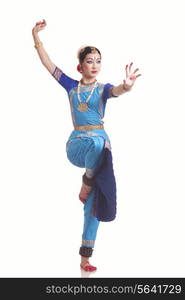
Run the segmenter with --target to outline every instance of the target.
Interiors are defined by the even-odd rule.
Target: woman
[[[44,29],[47,21],[43,20],[43,22],[37,22],[32,31],[33,38],[35,43],[35,47],[42,63],[63,88],[67,91],[71,110],[71,114],[74,128],[66,144],[67,157],[72,164],[81,168],[85,168],[85,172],[82,178],[82,186],[79,194],[79,198],[84,205],[84,225],[82,237],[82,244],[79,253],[81,256],[81,268],[86,271],[95,271],[96,267],[90,264],[89,259],[92,255],[94,245],[99,224],[99,221],[92,212],[94,200],[94,190],[93,188],[97,170],[101,165],[103,157],[103,151],[106,147],[111,151],[111,144],[108,136],[104,129],[102,120],[104,116],[106,103],[107,99],[113,97],[117,97],[128,91],[130,91],[135,81],[141,74],[137,74],[138,69],[132,70],[132,63],[126,66],[126,79],[119,86],[114,86],[110,83],[104,84],[98,82],[96,78],[101,68],[101,53],[96,47],[88,46],[80,48],[78,52],[79,63],[77,67],[78,72],[80,72],[82,77],[80,81],[75,80],[66,75],[63,71],[52,62],[44,48],[42,43],[39,38],[38,32]]]

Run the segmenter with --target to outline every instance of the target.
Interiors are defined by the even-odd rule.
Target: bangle
[[[36,49],[43,45],[42,42],[37,42],[34,46]]]

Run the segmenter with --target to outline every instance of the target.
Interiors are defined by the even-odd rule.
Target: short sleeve
[[[118,97],[116,96],[114,96],[111,91],[114,86],[115,85],[113,85],[109,83],[108,83],[104,85],[103,96],[104,102],[106,102],[108,98],[114,97]]]
[[[78,85],[78,81],[73,79],[65,74],[66,73],[62,72],[60,68],[56,67],[53,73],[52,74],[53,77],[57,80],[60,85],[62,85],[63,88],[65,88],[65,90],[69,93],[70,90]]]

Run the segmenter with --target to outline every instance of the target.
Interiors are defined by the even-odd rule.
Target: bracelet
[[[37,42],[34,46],[36,49],[43,45],[42,42]]]

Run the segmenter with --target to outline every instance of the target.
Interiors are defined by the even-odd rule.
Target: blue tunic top
[[[57,67],[56,67],[53,73],[54,78],[64,87],[68,94],[73,124],[75,126],[81,126],[89,124],[97,125],[101,125],[105,122],[102,120],[104,116],[106,103],[108,98],[114,97],[111,92],[113,85],[109,83],[105,84],[99,83],[94,90],[88,103],[88,111],[80,111],[76,108],[79,106],[79,102],[77,94],[77,89],[79,81],[73,79],[68,76],[64,73]],[[112,156],[111,151],[104,147],[104,157],[103,162],[96,176],[95,185],[95,199],[96,207],[95,211],[97,219],[100,221],[111,221],[115,219],[116,213],[116,184],[113,167],[112,160]],[[94,129],[89,131],[83,130],[73,130],[69,138],[67,143],[74,138],[79,137],[96,135],[104,137],[109,144],[111,149],[110,141],[108,136],[104,129]],[[87,86],[81,86],[79,92],[82,103],[85,103],[88,97],[91,92],[94,85],[95,84]]]
[[[79,101],[77,95],[77,90],[79,81],[75,80],[68,76],[63,72],[62,72],[60,68],[56,67],[52,75],[67,92],[69,100],[71,112],[72,120],[74,126],[81,126],[90,124],[97,125],[101,125],[104,123],[102,119],[103,119],[105,112],[106,103],[108,98],[114,97],[111,92],[112,84],[108,83],[106,84],[98,83],[88,103],[88,111],[80,111],[76,108],[79,106]],[[107,134],[104,129],[94,129],[89,131],[85,130],[73,130],[70,135],[69,139],[76,137],[85,136],[100,135],[104,137],[110,144],[110,140]],[[79,92],[82,103],[85,103],[94,85],[94,84],[86,86],[81,86]]]

